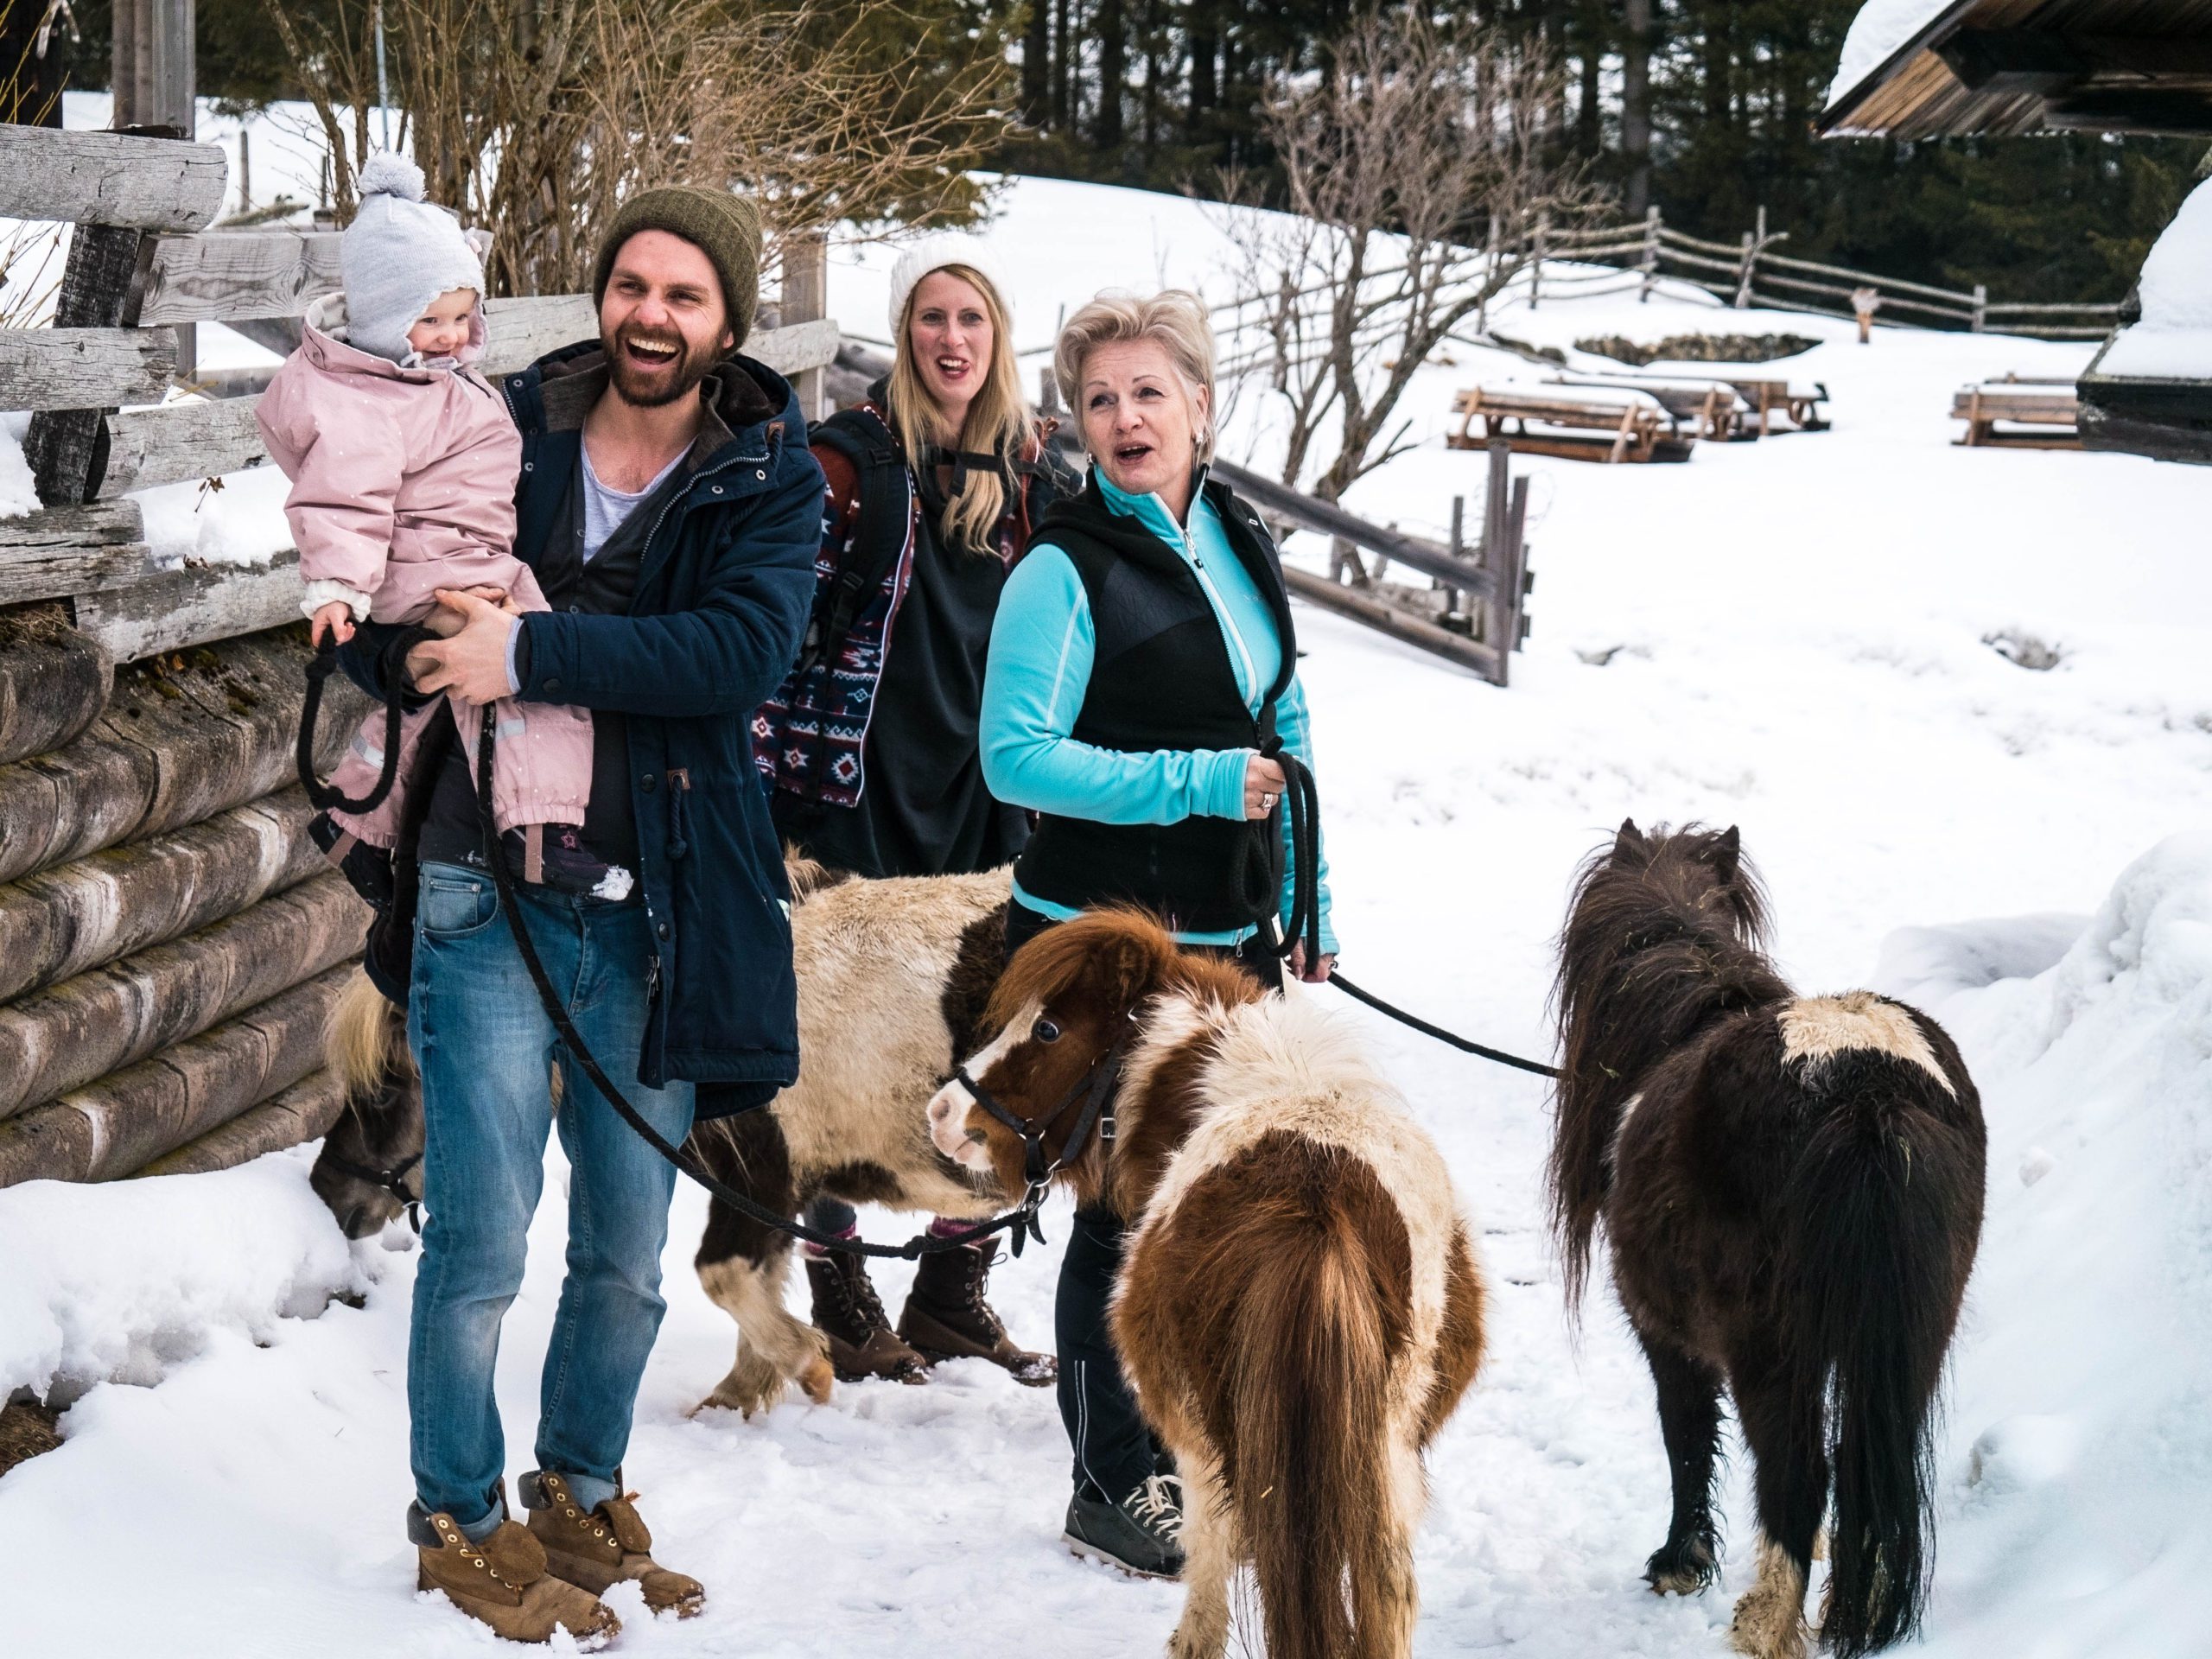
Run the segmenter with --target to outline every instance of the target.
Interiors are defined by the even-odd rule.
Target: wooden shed
[[[293,554],[261,567],[155,561],[131,491],[232,474],[264,462],[251,396],[168,403],[181,324],[293,316],[334,283],[334,233],[207,230],[225,195],[225,156],[219,148],[156,138],[0,125],[0,216],[74,223],[54,327],[0,330],[0,409],[34,411],[25,446],[44,507],[0,520],[0,1186],[35,1179],[86,1180],[217,1168],[322,1134],[341,1103],[321,1065],[323,1024],[356,958],[368,912],[311,844],[293,756],[308,653]],[[493,374],[597,330],[586,296],[491,301]],[[755,333],[748,351],[815,386],[838,346],[833,322],[797,323],[787,289],[783,327]],[[334,766],[367,702],[339,679],[321,718],[321,767]]]
[[[2059,130],[2212,137],[2212,0],[1870,0],[1853,23],[1819,130],[1826,136],[1923,138]],[[2185,337],[2190,325],[2145,314],[2141,288],[2121,307],[2121,326],[2077,384],[2083,447],[2212,463],[2212,385],[2203,351]],[[2181,226],[2178,219],[2146,262],[2146,273],[2158,260]],[[2174,283],[2149,302],[2174,307]],[[2212,300],[2212,270],[2201,277]],[[2177,308],[2195,317],[2193,302]]]

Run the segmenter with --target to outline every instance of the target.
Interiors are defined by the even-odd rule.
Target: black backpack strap
[[[823,443],[842,454],[854,465],[859,480],[859,519],[839,558],[836,573],[827,591],[819,594],[794,672],[799,678],[837,653],[860,611],[892,571],[907,540],[912,512],[909,480],[889,428],[878,417],[865,410],[842,410],[810,431],[809,443]]]

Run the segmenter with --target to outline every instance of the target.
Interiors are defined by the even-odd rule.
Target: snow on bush
[[[173,1365],[195,1356],[216,1330],[262,1338],[279,1318],[313,1315],[339,1292],[362,1288],[352,1253],[329,1213],[307,1185],[307,1154],[295,1151],[219,1173],[92,1185],[35,1180],[0,1192],[0,1400],[18,1388],[73,1393],[101,1380],[153,1384]]]

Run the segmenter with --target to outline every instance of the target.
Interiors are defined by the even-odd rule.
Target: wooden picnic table
[[[1461,391],[1452,407],[1461,417],[1458,430],[1446,435],[1449,447],[1482,449],[1493,439],[1503,440],[1516,452],[1614,463],[1688,460],[1694,441],[1661,403],[1643,391],[1621,389],[1613,397],[1578,397],[1569,391],[1513,386],[1478,386]],[[1477,419],[1484,423],[1479,435],[1471,429]]]
[[[1731,384],[1724,380],[1607,373],[1580,373],[1554,376],[1553,385],[1641,391],[1655,398],[1679,423],[1688,424],[1697,436],[1709,442],[1720,442],[1756,439],[1760,434],[1749,422],[1752,410]]]
[[[2073,381],[2026,378],[2008,375],[2001,380],[1973,384],[1955,392],[1951,415],[1967,423],[1965,435],[1955,442],[1961,446],[2056,448],[2081,448],[2078,396]],[[2024,431],[2012,429],[2021,427],[2037,429]]]

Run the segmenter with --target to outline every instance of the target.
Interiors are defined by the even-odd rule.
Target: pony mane
[[[1764,885],[1741,852],[1737,830],[1658,825],[1649,835],[1625,822],[1613,843],[1586,859],[1575,878],[1554,996],[1561,1042],[1558,1127],[1548,1173],[1553,1224],[1560,1245],[1567,1301],[1576,1306],[1586,1281],[1592,1235],[1609,1185],[1608,1152],[1624,1107],[1650,1066],[1719,1017],[1786,999],[1791,993],[1763,952],[1768,912]]]

